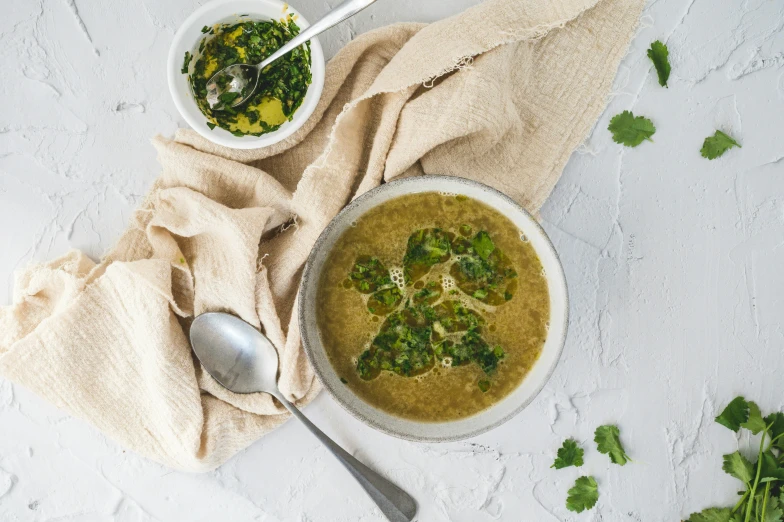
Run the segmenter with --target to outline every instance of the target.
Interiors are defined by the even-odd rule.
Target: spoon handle
[[[353,16],[376,1],[377,0],[346,0],[300,33],[263,61],[257,67],[260,71],[281,57],[325,31],[343,21]]]
[[[416,504],[413,498],[404,491],[363,464],[343,449],[314,425],[292,404],[280,395],[274,396],[317,437],[355,478],[388,519],[392,522],[411,522],[416,514]]]

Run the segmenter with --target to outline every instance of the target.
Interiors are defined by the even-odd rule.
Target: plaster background
[[[531,407],[502,427],[469,442],[440,445],[414,444],[389,438],[356,422],[324,393],[306,410],[312,420],[365,462],[386,473],[418,498],[421,522],[550,521],[673,521],[705,506],[732,504],[738,486],[721,471],[721,455],[735,450],[739,441],[711,418],[737,393],[756,399],[763,409],[782,408],[784,281],[784,140],[784,4],[771,0],[652,0],[615,82],[614,95],[591,136],[573,156],[541,216],[563,260],[570,286],[573,319],[564,356],[551,381]],[[178,24],[202,2],[194,0],[24,0],[1,0],[0,58],[5,76],[0,91],[4,106],[0,115],[0,303],[10,302],[13,271],[32,261],[46,260],[76,246],[96,258],[115,240],[159,170],[149,138],[185,126],[170,99],[165,79],[166,52]],[[289,423],[244,451],[214,473],[196,475],[174,472],[127,452],[84,423],[62,413],[25,390],[0,379],[0,517],[3,521],[136,522],[148,521],[377,522],[384,519],[332,457],[297,423]],[[465,9],[477,0],[383,0],[320,39],[329,57],[358,33],[398,21],[433,21]],[[626,108],[654,119],[655,141],[630,150],[613,144],[606,129],[610,117]],[[593,429],[606,421],[618,423],[633,464],[620,468],[594,450]],[[578,516],[565,510],[566,492],[579,474],[594,474],[602,493],[596,509]],[[645,50],[655,38],[669,43],[673,68],[669,90],[659,87]],[[703,139],[718,127],[732,134],[744,145],[712,163],[698,156]],[[585,467],[557,471],[548,469],[563,439],[573,436],[587,448]],[[301,0],[295,5],[313,21],[338,0]]]

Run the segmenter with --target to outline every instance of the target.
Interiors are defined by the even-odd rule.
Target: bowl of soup
[[[207,102],[207,83],[215,73],[230,65],[260,63],[308,26],[308,22],[288,3],[277,0],[211,0],[188,17],[175,34],[169,51],[167,67],[169,89],[177,109],[188,124],[202,136],[220,145],[242,149],[262,148],[278,142],[292,135],[310,118],[319,101],[325,80],[325,59],[317,37],[292,51],[266,68],[260,76],[258,86],[249,100],[233,108],[229,92],[212,108]]]
[[[386,183],[358,197],[342,210],[320,235],[306,263],[299,295],[298,310],[303,347],[321,383],[342,406],[363,422],[390,435],[414,441],[451,441],[472,437],[504,423],[528,405],[547,382],[558,361],[565,342],[568,320],[568,293],[562,266],[551,242],[537,221],[510,197],[481,183],[449,176],[419,176]]]

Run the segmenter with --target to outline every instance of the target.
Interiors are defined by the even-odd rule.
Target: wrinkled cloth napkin
[[[570,155],[588,133],[604,107],[618,65],[635,30],[644,0],[489,0],[454,17],[428,25],[408,23],[381,28],[354,39],[329,63],[322,100],[305,126],[288,140],[262,150],[242,151],[220,147],[185,129],[173,139],[154,138],[163,171],[114,248],[97,264],[78,251],[17,273],[12,305],[0,309],[0,375],[31,390],[65,410],[89,422],[126,447],[175,469],[210,471],[289,417],[267,394],[236,395],[219,386],[194,360],[186,334],[191,317],[206,311],[226,310],[263,329],[280,353],[280,388],[289,399],[301,405],[311,401],[320,389],[301,347],[295,300],[302,267],[319,233],[351,198],[391,179],[425,173],[464,176],[496,187],[535,213],[550,193]]]

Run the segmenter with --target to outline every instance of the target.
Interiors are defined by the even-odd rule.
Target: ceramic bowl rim
[[[209,14],[215,23],[231,16],[236,16],[239,20],[238,10],[230,6],[242,4],[249,5],[246,0],[211,0],[194,11],[178,28],[169,47],[167,62],[167,80],[170,94],[179,113],[192,129],[206,139],[216,144],[236,149],[259,149],[273,145],[289,137],[296,132],[309,120],[319,103],[324,87],[326,63],[321,45],[317,37],[311,38],[311,67],[312,81],[302,105],[294,114],[293,119],[284,123],[278,130],[259,136],[249,136],[237,137],[219,127],[211,130],[206,125],[206,118],[197,107],[189,86],[185,95],[181,89],[183,81],[187,84],[186,75],[180,73],[185,49],[191,50],[195,46],[188,46],[184,39],[198,26],[211,25],[199,21]],[[253,8],[238,9],[241,11],[250,11],[249,19],[272,16],[263,12],[269,12],[290,12],[297,15],[297,23],[302,30],[310,25],[300,12],[287,3],[279,0],[253,0]],[[198,36],[196,42],[201,41]]]
[[[531,404],[551,378],[561,358],[565,345],[568,330],[570,302],[567,283],[560,258],[551,240],[539,222],[525,209],[510,197],[497,189],[476,181],[461,177],[442,175],[422,175],[395,180],[382,184],[355,198],[338,213],[321,233],[312,248],[305,265],[297,296],[297,311],[302,345],[310,364],[320,382],[336,402],[357,419],[375,429],[393,437],[416,442],[450,442],[468,439],[482,434],[494,429],[510,420]],[[456,435],[431,436],[418,436],[399,432],[378,421],[363,414],[344,401],[339,393],[335,391],[331,382],[322,375],[322,370],[313,353],[314,346],[324,347],[319,343],[311,342],[307,325],[306,294],[309,278],[320,276],[320,272],[314,275],[314,260],[335,228],[340,225],[342,216],[361,205],[369,199],[376,197],[378,193],[399,185],[424,183],[435,180],[440,181],[445,180],[471,186],[482,191],[486,191],[503,200],[526,217],[537,230],[554,256],[557,266],[557,273],[552,275],[562,283],[564,292],[563,331],[557,342],[557,351],[551,364],[538,386],[508,414],[492,422]],[[469,417],[470,418],[491,410],[500,402]],[[416,424],[431,424],[425,422],[421,422],[405,419]],[[529,376],[525,376],[515,390],[519,388]],[[352,393],[362,403],[370,405],[357,395]],[[416,192],[405,192],[397,197],[408,195]],[[552,278],[548,270],[548,281]]]

